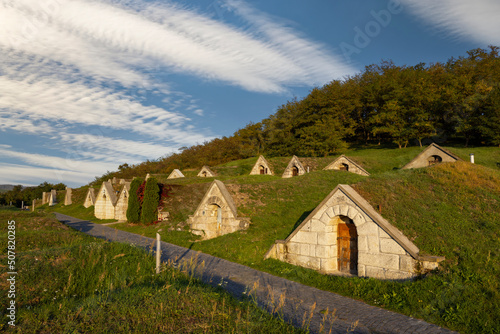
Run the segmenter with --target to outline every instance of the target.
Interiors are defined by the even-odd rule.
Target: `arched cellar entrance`
[[[340,272],[349,273],[357,276],[358,258],[358,236],[355,224],[351,219],[345,216],[335,217],[337,226],[337,267]]]
[[[442,158],[438,155],[433,155],[429,157],[428,161],[429,165],[432,165],[437,164],[442,162]]]
[[[212,219],[210,219],[212,223],[216,223],[216,231],[219,232],[221,231],[222,211],[221,207],[219,205],[215,204],[210,204],[208,207],[208,216]]]
[[[294,166],[292,168],[292,176],[297,176],[299,175],[299,171],[298,167]]]
[[[349,165],[345,163],[341,163],[340,168],[340,170],[349,171]]]
[[[260,165],[259,169],[260,175],[264,175],[266,172],[265,167],[262,165]]]

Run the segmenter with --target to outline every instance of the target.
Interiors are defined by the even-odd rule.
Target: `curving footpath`
[[[278,313],[284,320],[293,324],[298,327],[308,327],[311,333],[329,332],[331,327],[331,333],[418,333],[432,334],[437,333],[457,333],[447,329],[416,319],[369,305],[362,302],[301,284],[222,259],[196,251],[164,242],[161,242],[161,260],[169,265],[189,270],[197,277],[209,285],[222,287],[237,298],[250,294],[260,306],[272,313]],[[131,244],[149,251],[153,250],[156,240],[146,237],[56,213],[56,218],[63,223],[77,230],[98,238]],[[325,318],[325,310],[335,310],[335,316],[333,320],[329,317]]]

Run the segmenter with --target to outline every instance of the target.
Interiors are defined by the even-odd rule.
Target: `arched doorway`
[[[338,217],[337,234],[337,267],[340,272],[343,272],[357,275],[358,253],[358,242],[356,226],[352,220],[344,216]]]
[[[264,175],[265,173],[265,167],[262,165],[261,164],[259,168],[260,174],[260,175]]]
[[[207,177],[207,173],[208,172],[204,171],[203,170],[202,177]]]
[[[299,171],[298,167],[294,166],[292,168],[292,176],[297,176],[299,175]]]
[[[209,217],[211,217],[211,221],[212,223],[216,223],[216,231],[219,232],[221,231],[222,214],[222,210],[220,206],[216,204],[210,204],[208,208],[209,213]]]
[[[348,171],[349,169],[349,165],[345,163],[342,163],[340,166],[340,170],[343,170]]]
[[[432,165],[437,164],[442,162],[442,158],[438,155],[433,155],[428,159],[429,165]]]

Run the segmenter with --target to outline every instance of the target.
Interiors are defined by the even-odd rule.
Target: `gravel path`
[[[305,315],[306,323],[312,333],[320,333],[323,325],[327,334],[332,327],[332,333],[440,333],[456,333],[438,326],[416,319],[369,305],[362,302],[333,293],[324,291],[285,279],[216,257],[164,242],[161,245],[161,260],[172,266],[186,268],[192,270],[194,275],[206,283],[213,286],[221,286],[234,296],[238,298],[250,292],[260,306],[271,312],[278,308],[284,319],[299,327],[303,325]],[[57,213],[57,219],[68,226],[92,236],[111,241],[116,241],[131,244],[149,251],[155,246],[156,240],[146,237]],[[330,311],[335,310],[335,321],[323,320],[326,309]]]

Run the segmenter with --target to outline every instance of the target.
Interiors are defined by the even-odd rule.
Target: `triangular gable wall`
[[[205,239],[210,239],[239,230],[248,228],[249,224],[248,219],[237,216],[237,211],[236,206],[232,198],[224,184],[218,180],[214,180],[210,185],[202,200],[193,215],[188,218],[187,222],[190,226],[193,233],[201,236]]]
[[[433,164],[433,157],[437,156],[442,160],[438,162],[454,162],[458,160],[463,160],[447,150],[442,148],[438,145],[434,143],[432,143],[412,160],[412,161],[405,165],[402,169],[420,168],[429,166]]]
[[[342,155],[336,159],[323,169],[326,170],[346,170],[350,172],[365,176],[369,176],[370,174],[363,168],[358,164],[351,159],[344,155]]]
[[[72,203],[72,188],[70,188],[66,187],[66,189],[64,205],[71,205]]]
[[[119,221],[126,221],[127,219],[126,214],[128,207],[128,202],[130,190],[130,182],[125,182],[120,192],[116,203],[115,210],[115,214],[114,219],[118,220]]]
[[[178,169],[174,169],[168,177],[167,179],[183,178],[184,176],[180,170]]]
[[[49,203],[50,192],[43,192],[42,195],[42,205]]]
[[[344,274],[338,270],[341,256],[338,241],[339,234],[338,225],[347,222],[355,231],[355,242],[357,246],[357,255],[355,259],[357,266],[351,274],[356,274],[363,277],[371,277],[385,279],[406,279],[416,276],[418,267],[430,269],[437,267],[437,261],[443,258],[419,256],[419,249],[400,231],[386,220],[364,199],[351,187],[347,185],[338,185],[294,231],[284,240],[278,240],[266,254],[266,258],[276,258],[289,263],[317,270],[321,272],[333,274]]]
[[[84,203],[84,207],[87,208],[91,206],[95,205],[95,189],[93,188],[89,188],[86,195]]]
[[[274,175],[274,174],[267,161],[264,157],[265,156],[260,155],[257,161],[253,167],[250,173],[250,175]]]
[[[306,171],[301,163],[298,158],[294,155],[285,170],[282,176],[282,178],[289,178],[294,176],[293,173],[293,168],[296,167],[298,171],[298,175],[302,175],[306,173]]]
[[[57,191],[54,189],[52,189],[49,195],[49,199],[48,200],[49,206],[53,206],[57,204]]]
[[[94,213],[97,219],[114,219],[115,215],[115,207],[117,200],[115,192],[112,186],[111,182],[103,182],[103,183],[96,197],[94,208]]]
[[[196,175],[199,177],[214,177],[217,175],[207,166],[203,166],[199,173]]]

